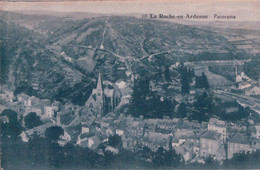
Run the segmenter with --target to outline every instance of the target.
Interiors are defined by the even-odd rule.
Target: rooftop
[[[204,134],[202,134],[201,138],[215,140],[219,140],[221,138],[221,134],[214,131],[209,131],[205,132]]]
[[[259,131],[260,131],[260,125],[258,124],[259,125],[255,125],[256,130]]]
[[[233,143],[248,144],[250,143],[248,141],[245,137],[245,136],[240,133],[237,133],[236,135],[231,138],[229,142]]]

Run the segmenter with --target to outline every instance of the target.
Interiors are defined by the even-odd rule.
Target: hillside
[[[1,16],[1,43],[1,65],[2,83],[7,85],[17,92],[24,91],[30,95],[35,95],[41,98],[55,99],[64,102],[71,101],[75,104],[82,105],[88,97],[96,81],[97,74],[101,72],[105,80],[112,82],[120,80],[124,80],[131,89],[134,78],[144,75],[150,79],[160,82],[162,79],[155,76],[164,69],[165,66],[169,67],[179,61],[192,61],[201,60],[200,57],[204,60],[228,59],[232,55],[232,59],[241,58],[247,58],[251,56],[246,54],[243,50],[237,48],[226,38],[220,34],[206,29],[173,23],[151,20],[146,20],[123,16],[109,16],[81,19],[80,20],[66,17],[57,17],[36,16],[34,19],[25,15],[18,16],[12,13]],[[38,84],[39,90],[37,91],[31,90],[33,84]]]

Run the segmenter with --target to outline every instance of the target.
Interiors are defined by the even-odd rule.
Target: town
[[[167,11],[142,11],[138,13],[128,14],[126,10],[121,14],[115,15],[116,10],[111,13],[71,12],[58,12],[52,7],[46,10],[0,10],[1,76],[0,103],[0,169],[160,169],[260,169],[260,86],[259,79],[260,39],[259,24],[253,21],[237,23],[220,21],[216,22],[206,21],[205,18],[218,12],[197,15],[196,11],[187,11],[183,14],[172,15],[179,10]]]
[[[143,116],[135,117],[115,111],[118,105],[120,105],[122,95],[119,88],[104,89],[101,74],[99,73],[96,87],[86,102],[85,106],[81,107],[70,104],[64,105],[57,101],[52,101],[45,99],[40,99],[34,96],[29,96],[23,93],[19,94],[15,96],[11,91],[5,90],[1,95],[1,99],[5,106],[13,110],[18,113],[19,123],[26,128],[26,117],[39,117],[42,122],[37,126],[28,127],[19,135],[23,142],[27,142],[35,133],[40,136],[44,137],[46,129],[54,126],[62,128],[64,132],[60,136],[58,140],[58,145],[63,146],[69,143],[85,148],[89,148],[99,154],[104,154],[102,150],[99,146],[103,143],[108,142],[109,137],[117,135],[122,138],[122,147],[128,151],[136,152],[146,147],[155,152],[161,147],[166,150],[174,149],[176,153],[181,155],[186,163],[198,162],[203,163],[205,159],[210,156],[219,161],[232,158],[234,154],[241,153],[252,153],[260,148],[260,125],[252,123],[251,126],[240,125],[225,121],[220,120],[214,117],[210,118],[208,122],[204,121],[201,122],[193,120],[191,121],[186,118],[172,118],[163,115],[163,119],[154,118],[145,119]],[[119,152],[118,149],[111,146],[106,146],[105,150],[109,150],[115,154]],[[9,122],[8,117],[1,115],[1,121],[5,124]],[[1,112],[5,109],[1,106]]]

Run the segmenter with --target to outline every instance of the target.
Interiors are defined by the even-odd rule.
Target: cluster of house
[[[67,143],[71,143],[83,147],[87,147],[100,153],[103,151],[99,149],[100,144],[103,143],[108,142],[110,136],[117,134],[122,137],[122,148],[135,152],[142,149],[143,147],[147,147],[156,152],[159,147],[162,147],[167,150],[172,148],[179,154],[181,154],[186,162],[202,161],[202,158],[212,156],[218,160],[228,159],[232,158],[235,153],[246,152],[251,152],[257,149],[260,149],[260,125],[253,125],[250,136],[246,136],[247,127],[242,127],[219,120],[216,118],[212,118],[207,122],[203,122],[199,123],[195,121],[190,121],[186,119],[170,118],[166,116],[162,119],[144,119],[141,115],[139,118],[135,118],[130,115],[126,116],[123,114],[117,115],[111,112],[103,116],[99,115],[84,115],[79,118],[76,126],[67,126],[62,124],[56,120],[56,122],[49,122],[35,128],[24,131],[21,135],[22,139],[27,142],[30,136],[35,132],[39,135],[43,136],[46,129],[52,126],[61,126],[64,130],[64,134],[60,137],[59,144],[63,146]],[[110,150],[113,148],[115,152],[119,152],[114,148],[108,146]]]
[[[260,149],[260,125],[255,126],[251,136],[245,136],[244,133],[246,127],[241,127],[229,124],[225,121],[221,121],[216,118],[212,118],[207,122],[200,123],[177,118],[171,119],[166,116],[162,119],[143,119],[143,117],[135,118],[131,116],[117,115],[110,113],[104,116],[95,116],[87,117],[83,116],[80,123],[82,129],[75,135],[74,133],[74,140],[76,144],[82,147],[87,147],[102,153],[98,146],[101,144],[108,141],[110,136],[117,134],[122,137],[122,148],[135,152],[142,149],[143,147],[147,147],[156,152],[159,147],[162,147],[167,150],[173,148],[177,153],[182,155],[186,162],[202,161],[202,158],[211,156],[218,160],[228,159],[232,158],[235,153],[246,152],[251,152],[257,149]],[[72,136],[68,138],[72,141]]]
[[[35,112],[37,115],[41,117],[41,119],[46,119],[54,117],[55,112],[57,112],[60,110],[61,104],[61,103],[57,101],[53,101],[46,99],[40,99],[34,96],[29,96],[23,93],[15,95],[14,95],[12,91],[5,90],[5,91],[0,94],[1,98],[5,103],[4,102],[5,107],[11,109],[15,111],[20,115],[22,115],[24,116],[31,112]]]
[[[27,142],[30,136],[35,133],[44,136],[45,130],[52,126],[59,126],[64,129],[64,133],[60,138],[58,142],[62,147],[67,143],[71,143],[83,147],[87,147],[102,154],[102,150],[99,148],[100,144],[104,143],[109,141],[109,136],[118,135],[122,138],[122,148],[135,152],[145,147],[149,147],[155,153],[160,146],[169,151],[172,147],[177,153],[182,155],[186,162],[203,161],[203,157],[213,156],[216,160],[231,159],[235,153],[244,152],[251,152],[260,148],[260,125],[253,125],[250,127],[244,126],[240,126],[213,118],[210,119],[209,122],[202,122],[190,121],[186,119],[170,118],[164,115],[163,119],[144,119],[141,115],[138,119],[128,115],[120,114],[116,114],[112,111],[119,105],[121,95],[118,89],[114,88],[103,90],[101,76],[99,73],[97,88],[93,90],[84,107],[86,114],[78,114],[84,112],[84,109],[78,109],[73,105],[61,105],[58,101],[41,100],[33,96],[30,97],[22,93],[14,96],[12,92],[6,92],[1,95],[1,99],[5,99],[7,102],[6,106],[20,113],[25,113],[34,112],[41,117],[42,120],[45,120],[43,125],[24,131],[21,135],[23,141]],[[61,120],[61,113],[71,111],[77,113],[72,119],[64,114],[64,120],[68,119],[68,125]],[[117,149],[107,145],[106,150],[118,153]],[[105,113],[105,106],[110,106],[109,113]],[[250,135],[246,132],[251,131]]]
[[[231,89],[236,90],[242,91],[244,94],[248,96],[253,95],[260,95],[260,86],[259,81],[256,81],[251,79],[243,72],[242,71],[239,75],[238,72],[238,67],[235,68],[236,80],[236,84],[231,87]]]

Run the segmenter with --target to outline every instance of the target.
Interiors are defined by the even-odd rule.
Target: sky
[[[44,10],[48,11],[69,12],[77,12],[100,13],[140,13],[167,14],[182,15],[189,14],[208,15],[213,18],[213,14],[222,15],[232,15],[236,16],[237,20],[242,21],[260,21],[260,0],[171,0],[163,0],[159,1],[153,0],[142,0],[124,1],[120,0],[114,1],[105,0],[101,1],[75,1],[61,0],[57,2],[0,2],[0,8],[7,11],[28,10]],[[33,0],[26,0],[31,1]]]

